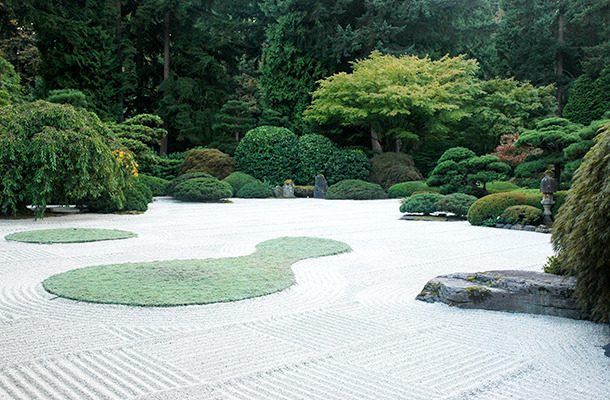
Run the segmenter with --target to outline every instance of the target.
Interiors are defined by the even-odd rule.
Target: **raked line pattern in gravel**
[[[232,204],[190,204],[159,197],[144,215],[97,215],[75,214],[37,220],[0,220],[0,236],[24,230],[70,227],[120,229],[138,233],[138,238],[95,243],[39,245],[0,240],[0,399],[213,399],[337,399],[610,399],[610,361],[600,348],[610,340],[608,326],[553,317],[451,308],[445,305],[420,303],[413,299],[428,280],[440,274],[501,269],[539,270],[552,252],[548,235],[474,227],[465,222],[424,222],[399,220],[398,201],[329,201],[310,199],[274,200],[235,200]],[[82,303],[59,298],[44,291],[40,282],[51,275],[83,266],[140,261],[239,256],[253,253],[257,243],[282,236],[312,236],[344,241],[352,247],[352,253],[298,262],[293,267],[298,284],[278,294],[233,303],[167,308],[146,308]]]

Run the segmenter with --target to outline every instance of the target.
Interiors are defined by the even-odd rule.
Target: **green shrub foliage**
[[[68,104],[77,107],[86,108],[88,104],[86,97],[84,93],[78,90],[72,89],[61,89],[59,90],[51,90],[48,97],[47,97],[46,101],[53,103],[64,104]]]
[[[232,188],[234,196],[236,195],[242,187],[250,183],[257,182],[258,180],[250,175],[242,172],[236,171],[238,172],[234,172],[221,181],[228,183]]]
[[[485,187],[486,183],[503,179],[510,173],[511,169],[509,165],[500,161],[497,156],[490,155],[486,155],[478,157],[470,150],[462,147],[448,149],[439,159],[438,163],[427,180],[428,185],[434,187],[439,187],[440,194],[448,194],[458,192],[482,197],[488,193]]]
[[[564,117],[577,123],[588,124],[592,121],[602,118],[605,112],[610,111],[610,64],[601,71],[600,76],[594,79],[586,74],[581,75],[575,82],[570,92],[569,98],[563,112]]]
[[[520,189],[520,187],[519,186],[507,181],[497,181],[495,182],[490,182],[486,184],[486,190],[491,194],[496,193],[509,192]]]
[[[269,181],[272,185],[282,184],[284,180],[293,178],[297,170],[298,156],[297,152],[298,138],[293,132],[285,128],[269,126],[262,126],[248,131],[235,150],[235,159],[236,169],[252,176],[262,181]]]
[[[113,200],[107,192],[95,198],[91,197],[79,200],[77,203],[79,207],[84,207],[88,212],[104,213],[108,213],[124,211],[132,211],[145,212],[148,208],[148,204],[152,201],[153,197],[152,191],[147,185],[140,182],[137,182],[128,186],[123,189],[123,201],[119,203]]]
[[[324,173],[324,168],[328,160],[336,150],[336,147],[331,140],[324,136],[319,134],[309,134],[298,137],[297,153],[298,161],[296,174],[294,178],[295,182],[300,185],[306,185],[313,184],[316,175]]]
[[[530,225],[536,225],[542,221],[543,211],[538,208],[532,206],[526,205],[519,205],[508,207],[501,215],[501,222],[511,224]]]
[[[195,172],[193,173],[187,173],[179,176],[173,179],[168,185],[166,190],[166,194],[173,196],[176,188],[180,184],[188,180],[198,178],[213,178],[212,176],[206,173],[200,172]]]
[[[598,136],[595,146],[587,153],[583,163],[576,173],[573,183],[563,207],[553,226],[552,242],[569,273],[577,277],[576,295],[581,306],[590,311],[594,320],[610,322],[610,151],[610,123],[608,123]]]
[[[50,203],[69,204],[88,196],[95,197],[105,192],[112,193],[112,200],[120,203],[123,189],[128,183],[121,160],[113,154],[116,143],[112,143],[110,132],[97,116],[82,109],[77,109],[71,106],[38,101],[36,102],[4,107],[0,108],[0,177],[2,185],[0,196],[0,213],[13,214],[31,204],[35,207],[38,216],[43,216],[46,205]]]
[[[444,211],[453,213],[459,217],[466,217],[466,216],[471,205],[478,199],[474,196],[461,193],[455,193],[444,196],[438,200],[438,211]]]
[[[203,172],[213,176],[220,180],[224,179],[234,171],[234,163],[233,158],[217,149],[193,149],[188,152],[184,161],[180,168],[180,174],[199,172]]]
[[[400,206],[400,212],[407,213],[422,213],[426,215],[439,210],[439,202],[444,196],[438,193],[419,193],[411,196],[403,200]]]
[[[272,197],[273,193],[272,189],[269,184],[261,181],[256,180],[246,184],[237,192],[235,196],[241,198],[265,198]]]
[[[339,182],[329,187],[326,195],[326,199],[333,200],[349,199],[356,200],[382,199],[387,198],[387,194],[380,185],[354,179],[348,179]]]
[[[428,191],[433,191],[438,190],[429,187],[425,182],[421,181],[410,181],[396,184],[391,186],[387,191],[390,198],[402,198],[410,196],[415,192]]]
[[[343,180],[367,180],[370,174],[370,163],[365,154],[361,150],[345,149],[339,149],[334,152],[327,162],[324,169],[325,173],[324,174],[329,186]]]
[[[174,197],[179,200],[187,202],[194,202],[217,201],[223,199],[232,197],[232,190],[230,185],[224,182],[219,181],[217,178],[209,176],[209,177],[194,178],[184,181],[176,186],[174,192]]]
[[[410,181],[421,181],[424,179],[420,171],[416,168],[412,158],[408,155],[403,153],[389,152],[375,155],[370,161],[371,167],[371,172],[370,181],[379,184],[386,189],[398,183]]]
[[[138,181],[143,184],[147,186],[151,191],[153,196],[163,196],[167,193],[167,188],[170,182],[164,179],[144,174],[138,174]]]
[[[492,220],[496,222],[501,220],[502,213],[509,207],[519,205],[528,205],[543,211],[543,206],[541,205],[542,193],[531,194],[514,191],[512,192],[507,192],[492,194],[479,199],[471,206],[468,212],[468,221],[473,225],[486,225],[484,221]],[[555,204],[552,209],[552,213],[555,217],[558,213],[566,198],[567,192],[563,191],[558,191],[554,196]]]

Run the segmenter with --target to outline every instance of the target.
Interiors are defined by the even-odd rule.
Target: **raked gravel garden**
[[[539,271],[553,251],[547,234],[471,226],[468,222],[401,221],[397,200],[233,199],[231,203],[185,203],[158,197],[145,214],[76,214],[0,221],[0,236],[41,229],[102,229],[127,231],[138,235],[122,239],[75,243],[39,244],[0,239],[0,398],[5,399],[539,399],[610,399],[610,361],[600,348],[608,342],[608,325],[548,316],[462,309],[414,300],[428,280],[440,274],[505,269]],[[232,264],[231,260],[252,260],[265,254],[264,247],[281,238],[307,237],[348,246],[318,252],[289,251],[295,283],[281,291],[244,300],[198,305],[147,307],[70,300],[45,291],[41,282],[64,272],[96,266],[198,260],[221,267]]]

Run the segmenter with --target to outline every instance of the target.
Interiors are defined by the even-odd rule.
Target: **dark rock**
[[[511,229],[513,225],[511,224],[506,224],[505,226],[504,224],[504,229]]]
[[[534,232],[536,231],[536,227],[532,225],[527,225],[523,227],[524,232],[525,231]]]
[[[577,302],[573,297],[575,282],[575,278],[543,273],[524,271],[512,271],[492,271],[480,273],[458,273],[436,277],[427,283],[416,299],[428,302],[441,302],[462,308],[495,310],[559,316],[576,319],[583,319],[587,316],[577,308]]]
[[[504,228],[504,224],[502,223],[497,223],[496,226],[496,228]]]
[[[294,195],[297,197],[301,197],[305,198],[312,197],[314,194],[314,186],[294,186]]]
[[[294,183],[293,185],[292,181],[289,181],[285,182],[282,188],[282,197],[287,198],[295,198],[294,187]]]
[[[610,343],[605,346],[603,346],[603,348],[605,351],[605,355],[609,357],[610,357]]]
[[[327,181],[323,175],[317,175],[315,178],[314,194],[314,198],[320,198],[324,199],[325,198],[328,187]]]
[[[511,227],[512,230],[523,230],[523,226],[519,224],[516,224]]]
[[[283,196],[283,190],[281,186],[278,185],[274,187],[273,192],[274,196],[278,198],[284,197]]]

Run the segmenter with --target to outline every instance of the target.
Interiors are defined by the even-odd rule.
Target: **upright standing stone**
[[[294,189],[294,185],[292,180],[287,180],[284,182],[283,189],[283,197],[286,198],[295,198]]]
[[[324,199],[325,198],[328,187],[327,181],[323,175],[318,175],[315,177],[314,198],[320,198]]]

